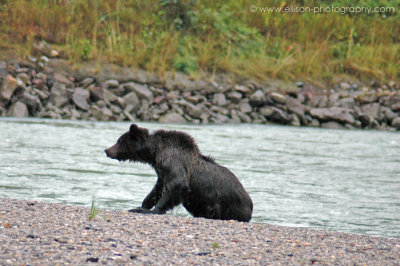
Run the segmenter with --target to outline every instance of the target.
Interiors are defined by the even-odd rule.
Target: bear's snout
[[[116,154],[114,146],[112,147],[111,147],[105,150],[106,156],[113,159],[116,159]]]

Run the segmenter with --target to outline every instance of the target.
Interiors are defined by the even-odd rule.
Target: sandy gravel
[[[262,265],[313,264],[366,265],[400,265],[400,239],[394,239],[325,231],[260,224],[154,215],[131,214],[127,212],[109,211],[100,211],[94,220],[89,221],[89,209],[75,206],[9,199],[0,199],[0,265],[46,265],[69,264],[76,265],[97,264],[114,265],[118,264],[153,265],[168,265],[172,264],[183,265],[198,264],[213,265]]]

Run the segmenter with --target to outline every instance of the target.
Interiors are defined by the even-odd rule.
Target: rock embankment
[[[0,199],[0,265],[84,265],[96,263],[100,265],[172,265],[287,265],[312,264],[335,265],[400,265],[400,240],[386,238],[307,229],[230,221],[209,220],[201,218],[186,218],[163,215],[145,215],[114,211],[100,211],[93,221],[89,221],[89,209],[75,206],[20,200]]]
[[[400,95],[399,84],[393,81],[383,84],[373,83],[368,86],[361,86],[354,83],[340,82],[331,90],[321,90],[314,86],[299,82],[295,83],[271,82],[262,85],[249,81],[242,84],[233,84],[223,81],[219,83],[215,81],[193,80],[185,75],[168,73],[163,77],[140,70],[136,70],[105,64],[100,67],[87,65],[78,68],[70,67],[67,62],[59,59],[50,59],[43,56],[39,59],[33,58],[29,61],[0,61],[0,116],[23,117],[27,116],[58,119],[77,119],[99,121],[119,121],[126,120],[155,121],[163,123],[272,123],[299,126],[308,126],[332,128],[353,128],[395,130],[400,130]]]

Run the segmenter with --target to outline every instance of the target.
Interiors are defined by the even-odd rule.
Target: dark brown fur
[[[122,161],[129,160],[150,164],[156,171],[158,178],[154,187],[144,200],[141,207],[129,211],[133,212],[162,214],[181,203],[194,216],[215,219],[231,219],[248,222],[251,218],[253,205],[250,197],[234,174],[228,169],[218,164],[210,157],[202,155],[192,137],[182,132],[159,130],[151,134],[145,129],[132,124],[129,131],[122,135],[118,140],[116,144],[105,151],[108,157]]]

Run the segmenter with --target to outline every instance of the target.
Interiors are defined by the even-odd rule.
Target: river
[[[391,237],[400,237],[400,138],[397,132],[350,130],[329,130],[325,129],[246,124],[210,125],[166,125],[151,123],[137,123],[152,130],[161,129],[181,130],[188,133],[194,137],[203,154],[211,156],[235,173],[253,199],[254,207],[252,222],[314,228]],[[99,209],[125,210],[139,206],[156,181],[154,170],[149,165],[111,160],[105,156],[104,149],[114,144],[120,135],[129,129],[129,122],[90,122],[57,120],[1,118],[0,123],[0,197],[36,200],[86,206],[90,206],[93,197]],[[190,215],[180,206],[168,214],[185,216]]]

